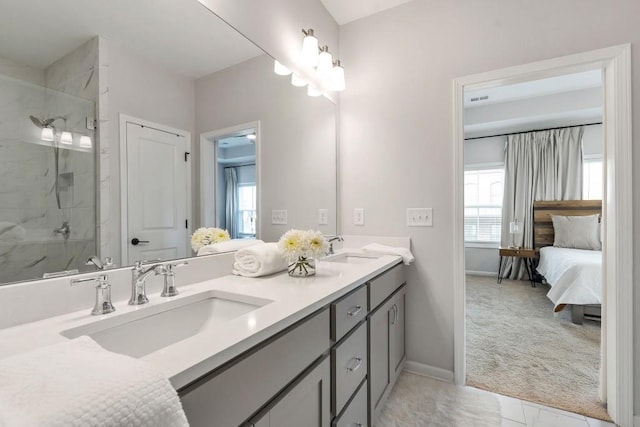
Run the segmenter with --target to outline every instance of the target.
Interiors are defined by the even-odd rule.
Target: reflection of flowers
[[[328,248],[328,243],[321,232],[312,230],[303,230],[291,229],[284,234],[279,240],[278,245],[280,252],[290,263],[288,270],[289,274],[295,276],[310,276],[315,274],[315,263],[314,259],[326,253]]]
[[[203,227],[198,229],[191,235],[191,243],[192,249],[196,252],[202,247],[211,244],[230,240],[230,237],[228,231],[219,228],[211,227],[209,228]]]

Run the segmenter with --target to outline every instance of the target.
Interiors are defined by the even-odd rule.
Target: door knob
[[[134,238],[131,240],[131,244],[135,246],[136,245],[141,244],[139,243],[146,244],[150,241],[140,240],[138,238]]]

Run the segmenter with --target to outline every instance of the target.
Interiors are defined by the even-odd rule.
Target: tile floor
[[[486,392],[494,395],[498,398],[501,407],[502,427],[606,427],[615,427],[615,424],[573,413],[514,398]]]

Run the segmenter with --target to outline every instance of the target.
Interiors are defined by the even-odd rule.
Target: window
[[[585,158],[583,164],[583,200],[601,200],[603,195],[603,163],[601,158]]]
[[[244,183],[238,185],[238,219],[239,223],[238,232],[240,237],[255,237],[256,231],[256,187],[255,183]]]
[[[500,168],[490,168],[492,169],[469,170],[465,171],[464,194],[465,211],[464,224],[465,241],[481,243],[486,242],[500,242],[502,213],[502,207],[504,180],[504,170]]]

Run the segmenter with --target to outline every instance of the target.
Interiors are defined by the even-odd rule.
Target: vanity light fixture
[[[333,65],[333,59],[331,54],[328,50],[328,46],[324,45],[320,50],[318,58],[317,74],[320,79],[324,80],[330,77]]]
[[[275,74],[279,75],[286,76],[292,73],[293,72],[283,65],[277,60],[275,60],[274,65],[274,70]]]
[[[80,138],[79,145],[80,147],[87,148],[91,148],[92,146],[92,141],[90,137],[85,135],[82,135]]]
[[[53,128],[49,127],[43,127],[41,131],[41,139],[45,141],[50,141],[48,142],[54,141],[54,132]]]
[[[73,140],[72,135],[71,133],[67,131],[63,131],[60,137],[60,143],[63,144],[67,145],[71,145],[73,144]]]
[[[303,87],[307,85],[307,82],[296,74],[294,73],[292,73],[291,82],[292,85],[299,87]]]
[[[333,64],[333,68],[331,70],[331,74],[329,78],[329,88],[334,91],[342,91],[346,89],[344,69],[341,65],[340,60],[336,60]]]
[[[314,29],[302,30],[302,31],[305,36],[303,40],[302,53],[302,59],[305,64],[311,67],[315,67],[318,63],[319,51],[318,39],[314,35]]]

